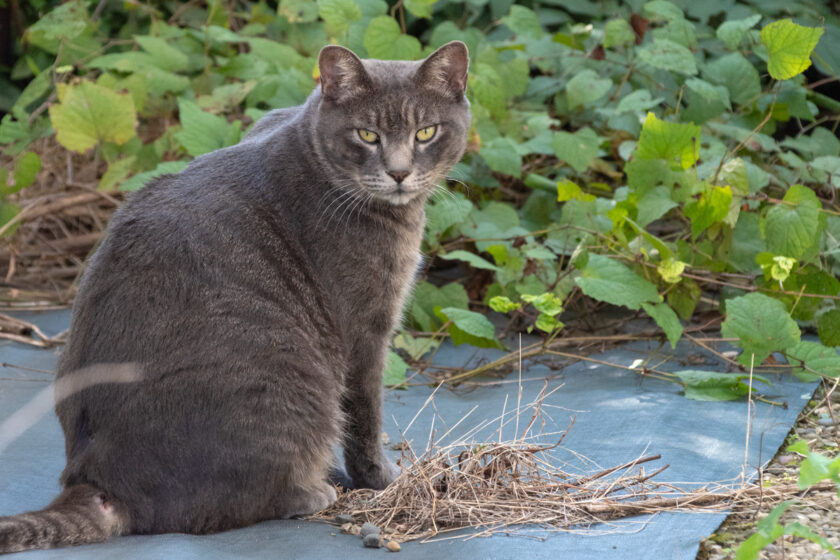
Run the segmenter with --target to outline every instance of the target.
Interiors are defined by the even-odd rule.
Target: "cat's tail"
[[[41,510],[8,517],[0,517],[0,554],[35,549],[41,549],[100,542],[104,541],[113,536],[125,534],[129,531],[130,521],[126,508],[121,504],[108,498],[105,493],[87,484],[69,486],[48,506]]]

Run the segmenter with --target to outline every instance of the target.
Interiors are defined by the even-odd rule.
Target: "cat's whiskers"
[[[345,190],[334,199],[321,214],[317,223],[319,226],[323,218],[332,207],[329,217],[324,225],[325,228],[328,228],[333,219],[339,211],[349,203],[352,202],[357,195],[353,190]]]

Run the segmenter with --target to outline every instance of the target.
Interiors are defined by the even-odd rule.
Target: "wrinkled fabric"
[[[570,465],[563,470],[594,471],[619,465],[644,455],[662,454],[661,460],[645,464],[646,473],[667,464],[671,466],[653,480],[704,483],[730,481],[740,476],[744,462],[747,402],[699,402],[683,398],[681,385],[642,377],[637,373],[582,361],[555,371],[545,365],[525,362],[522,373],[522,406],[534,401],[548,376],[547,392],[555,391],[544,400],[545,424],[537,423],[542,433],[564,432],[573,416],[576,422],[553,457]],[[636,517],[571,533],[546,532],[537,528],[524,528],[524,536],[497,536],[468,540],[451,539],[430,543],[403,543],[401,560],[436,557],[498,559],[530,558],[599,559],[639,558],[654,559],[695,558],[700,540],[715,531],[726,514],[669,513]],[[157,559],[210,560],[228,558],[362,559],[378,552],[363,548],[360,538],[341,534],[337,527],[315,521],[269,521],[252,527],[206,536],[176,534],[122,537],[103,544],[7,556],[29,560],[52,559]],[[500,384],[496,378],[483,378],[481,387],[438,388],[432,405],[418,413],[434,389],[424,386],[387,392],[384,428],[393,444],[417,414],[406,436],[418,454],[425,450],[434,414],[437,439],[472,409],[476,408],[442,443],[447,443],[485,421],[517,406],[519,372],[514,371]],[[64,444],[58,421],[50,408],[41,416],[28,415],[29,427],[0,453],[0,516],[42,508],[59,493],[58,478],[64,464]],[[775,383],[762,393],[790,405],[786,408],[755,403],[747,473],[753,479],[758,466],[771,460],[817,385],[799,382],[791,376],[767,376]],[[626,366],[650,356],[660,370],[699,369],[726,371],[714,355],[682,342],[675,351],[654,343],[636,342],[591,357]],[[0,370],[0,441],[5,421],[14,414],[37,409],[48,393],[52,375],[3,366]],[[54,371],[59,349],[42,350],[0,341],[0,362],[38,370]],[[444,365],[475,365],[502,355],[499,351],[443,345],[434,362]],[[69,326],[69,311],[19,315],[40,325],[47,334],[56,334]],[[476,434],[476,439],[499,438],[497,421]],[[516,423],[508,423],[501,438],[512,440]],[[520,432],[532,417],[529,409],[519,421]],[[582,463],[571,451],[589,458],[591,464]],[[555,434],[534,440],[555,443]],[[400,451],[389,451],[398,459]]]

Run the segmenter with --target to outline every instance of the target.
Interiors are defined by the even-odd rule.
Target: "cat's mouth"
[[[420,187],[409,188],[402,184],[396,184],[390,189],[377,193],[376,197],[396,206],[401,206],[407,204],[419,196],[424,189]]]

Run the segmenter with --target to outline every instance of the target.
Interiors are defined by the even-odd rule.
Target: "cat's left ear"
[[[467,74],[469,63],[469,54],[466,45],[460,41],[452,41],[442,46],[426,58],[418,70],[415,78],[420,86],[430,88],[459,100],[463,97],[467,84]]]

